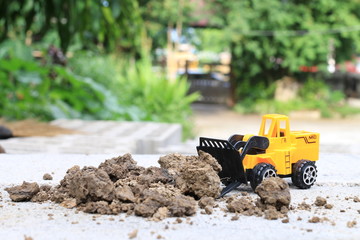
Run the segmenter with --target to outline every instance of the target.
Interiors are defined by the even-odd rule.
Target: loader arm
[[[199,146],[197,147],[197,151],[203,151],[208,153],[214,157],[219,163],[222,167],[222,171],[219,172],[219,176],[222,181],[226,186],[222,191],[220,198],[237,187],[242,183],[247,184],[247,179],[245,171],[243,165],[243,160],[247,153],[252,149],[256,149],[265,150],[269,145],[269,141],[266,137],[258,136],[252,136],[246,141],[232,141],[232,143],[226,140],[207,138],[201,137],[200,140]]]

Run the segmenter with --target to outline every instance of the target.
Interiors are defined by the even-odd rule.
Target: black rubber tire
[[[270,164],[266,163],[258,163],[252,170],[252,172],[250,180],[250,184],[253,190],[255,191],[256,187],[262,182],[264,178],[272,177],[276,177],[276,171],[274,166]]]
[[[317,172],[317,168],[315,164],[315,162],[306,160],[300,160],[294,164],[293,167],[293,172],[291,177],[293,184],[297,187],[301,189],[308,189],[316,182]]]

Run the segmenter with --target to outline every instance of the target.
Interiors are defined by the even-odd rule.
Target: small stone
[[[316,196],[315,205],[321,207],[319,206],[324,206],[327,202],[325,198],[318,196],[317,198]]]
[[[352,228],[356,226],[357,224],[358,223],[354,220],[352,221],[347,222],[347,226],[348,228]]]
[[[0,145],[0,155],[2,153],[6,153],[5,149]]]
[[[316,216],[312,217],[311,220],[310,218],[308,222],[311,223],[319,223],[320,222],[320,218]]]
[[[133,239],[137,237],[138,231],[138,229],[135,229],[134,231],[128,234],[129,238],[129,239]]]
[[[353,201],[356,202],[360,202],[360,198],[357,196],[355,197],[354,197]]]
[[[60,206],[70,209],[71,209],[77,206],[76,199],[72,198],[70,199],[65,199],[61,204],[60,202]]]
[[[43,180],[53,180],[53,178],[49,173],[45,173],[43,176]]]
[[[8,128],[4,126],[0,126],[0,139],[7,139],[13,137],[13,135],[12,131]]]
[[[286,218],[282,220],[282,223],[289,223],[289,218]]]
[[[333,207],[333,205],[331,204],[325,204],[324,208],[325,206],[325,209],[332,209]]]

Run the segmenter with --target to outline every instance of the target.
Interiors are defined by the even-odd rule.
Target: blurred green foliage
[[[139,2],[131,0],[111,1],[98,1],[86,0],[82,1],[62,0],[26,0],[12,1],[0,0],[0,41],[9,37],[13,38],[24,37],[31,37],[34,42],[44,40],[48,33],[55,31],[57,35],[61,49],[65,52],[70,45],[74,43],[76,39],[81,43],[83,48],[103,47],[106,51],[112,51],[116,49],[121,49],[124,53],[140,54],[142,50],[145,33],[144,27],[138,3]]]
[[[272,113],[288,114],[293,111],[308,110],[315,110],[320,111],[321,116],[325,118],[329,118],[337,116],[344,117],[354,114],[360,114],[360,108],[351,107],[346,104],[344,94],[340,91],[333,91],[322,79],[308,78],[301,86],[296,97],[296,98],[286,101],[281,101],[274,99],[276,84],[272,83],[265,91],[260,90],[264,88],[261,82],[253,88],[255,94],[239,102],[234,108],[238,112],[246,114],[253,113],[259,113],[263,114]],[[262,92],[261,96],[256,94]]]
[[[313,1],[297,0],[244,0],[240,1],[232,0],[209,1],[209,8],[216,9],[216,14],[211,19],[212,24],[223,29],[223,40],[229,44],[232,57],[232,81],[234,85],[239,86],[250,80],[253,86],[259,83],[264,83],[264,89],[269,86],[276,80],[286,76],[296,77],[300,66],[317,66],[322,70],[326,69],[330,41],[334,42],[336,61],[341,61],[352,58],[352,54],[360,51],[360,39],[359,35],[360,17],[360,0],[343,1],[337,0],[317,0]],[[252,93],[254,88],[250,88],[239,97],[241,99],[248,98]]]
[[[190,120],[191,112],[190,104],[198,98],[197,94],[187,95],[189,85],[185,79],[176,79],[170,82],[163,74],[154,72],[149,58],[145,58],[141,61],[135,63],[113,56],[105,56],[87,52],[78,53],[76,58],[71,59],[66,67],[51,63],[51,58],[45,57],[40,61],[35,61],[32,56],[26,53],[29,49],[21,43],[13,42],[0,45],[0,57],[0,99],[0,116],[10,119],[36,118],[43,120],[51,120],[57,118],[71,118],[117,120],[140,121],[151,121],[173,123],[180,123],[183,127],[184,138],[192,137],[192,125]],[[24,51],[13,51],[14,45],[24,48]]]

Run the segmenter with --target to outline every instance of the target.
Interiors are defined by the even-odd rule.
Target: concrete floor
[[[294,210],[289,213],[289,223],[283,223],[279,220],[266,220],[262,218],[242,216],[236,221],[230,220],[235,214],[225,213],[218,207],[212,215],[202,215],[199,210],[196,215],[190,218],[181,218],[182,223],[178,223],[175,218],[166,219],[160,222],[152,222],[142,218],[122,214],[115,216],[104,216],[88,214],[71,209],[66,209],[50,202],[44,203],[12,203],[3,188],[23,183],[22,181],[35,181],[41,184],[45,183],[55,185],[59,183],[68,168],[76,164],[80,166],[98,166],[102,161],[114,156],[110,155],[52,154],[2,155],[0,159],[1,172],[0,183],[0,234],[0,239],[22,239],[27,236],[35,240],[58,239],[129,239],[129,234],[136,230],[138,231],[136,239],[194,239],[198,240],[239,239],[245,238],[258,239],[278,239],[282,240],[295,239],[352,239],[356,240],[360,239],[360,203],[352,201],[360,192],[360,163],[358,155],[329,153],[323,155],[324,160],[318,162],[319,175],[317,183],[309,190],[299,190],[290,185],[292,201],[291,205],[295,208],[304,201],[309,204],[313,204],[318,195],[327,198],[328,203],[333,204],[334,208],[330,210],[313,206],[312,211],[300,210]],[[158,155],[133,155],[134,159],[141,165],[146,166],[157,165]],[[309,223],[308,220],[315,216],[329,219],[319,223]],[[55,178],[51,181],[43,181],[42,177],[44,173],[51,173]],[[243,187],[239,190],[249,192],[252,197],[257,197],[248,187]],[[347,227],[347,222],[356,221],[357,225],[352,228]],[[224,202],[219,204],[224,208]]]
[[[301,118],[291,118],[291,129],[296,130],[303,130],[319,132],[321,137],[321,153],[318,165],[319,174],[317,183],[310,190],[300,190],[293,187],[290,182],[292,201],[291,205],[295,207],[304,201],[309,204],[313,204],[317,196],[326,197],[328,202],[335,206],[331,210],[313,207],[312,211],[299,210],[291,211],[289,215],[290,222],[286,224],[278,220],[269,221],[262,218],[241,216],[238,220],[232,221],[233,214],[225,214],[221,209],[216,209],[213,215],[204,215],[199,212],[189,219],[183,218],[181,223],[177,223],[175,218],[166,219],[160,222],[152,222],[142,218],[132,216],[128,217],[123,214],[116,216],[98,216],[93,220],[93,215],[87,214],[64,208],[52,203],[12,203],[3,188],[23,183],[21,181],[35,181],[41,183],[46,183],[42,179],[43,173],[53,173],[54,179],[49,183],[53,185],[58,184],[65,174],[66,170],[76,164],[82,166],[97,166],[106,159],[114,157],[114,154],[56,154],[52,153],[22,154],[0,154],[0,239],[22,239],[27,236],[35,240],[48,239],[129,239],[129,233],[138,230],[136,239],[217,239],[235,239],[250,238],[254,240],[259,239],[308,239],[352,239],[356,240],[360,239],[360,203],[352,201],[355,196],[360,197],[360,119],[332,120],[311,119],[305,115]],[[222,107],[211,107],[204,105],[196,105],[195,110],[194,122],[196,127],[197,135],[227,139],[231,135],[237,133],[250,133],[257,134],[260,123],[260,116],[243,116]],[[134,159],[142,166],[156,166],[159,155],[135,155]],[[183,145],[189,153],[195,153],[197,138]],[[330,220],[319,223],[309,223],[308,219],[314,216],[325,217]],[[356,221],[357,225],[352,228],[347,227],[348,221]],[[250,192],[251,196],[256,197],[248,187],[241,189]]]

